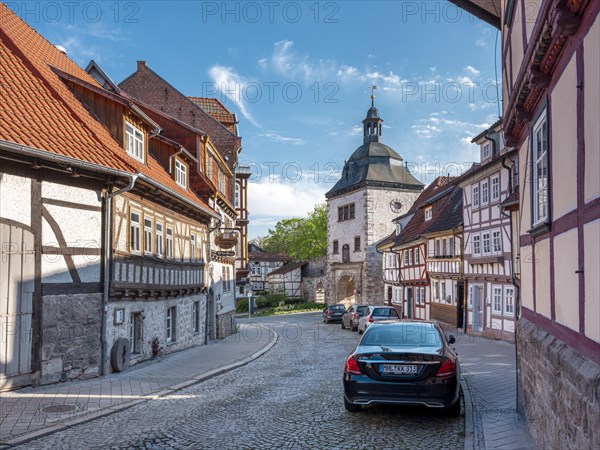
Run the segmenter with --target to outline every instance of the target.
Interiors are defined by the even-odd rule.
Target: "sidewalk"
[[[481,449],[526,450],[534,448],[529,441],[528,435],[516,414],[516,385],[515,344],[511,343],[463,334],[456,334],[457,341],[455,345],[461,364],[465,405],[465,450]]]
[[[29,387],[14,391],[0,393],[0,449],[4,444],[15,445],[102,416],[107,415],[156,398],[164,396],[222,373],[244,365],[265,353],[276,343],[277,335],[257,324],[241,324],[238,333],[223,340],[171,354],[132,367],[126,372],[112,374],[106,377],[34,388]]]

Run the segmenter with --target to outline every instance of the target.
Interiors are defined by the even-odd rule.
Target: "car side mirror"
[[[454,344],[456,341],[455,337],[453,335],[449,335],[448,342],[450,344]]]

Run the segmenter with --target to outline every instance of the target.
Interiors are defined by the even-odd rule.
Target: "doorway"
[[[413,289],[414,288],[410,287],[406,289],[407,305],[407,309],[406,313],[408,319],[413,319],[413,309],[414,311],[413,302]]]
[[[464,328],[464,305],[465,301],[464,296],[464,281],[458,281],[456,289],[457,289],[456,293],[457,311],[457,319],[456,317],[457,328]]]

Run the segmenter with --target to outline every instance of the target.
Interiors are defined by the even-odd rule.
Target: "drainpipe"
[[[136,182],[140,174],[136,173],[130,177],[129,183],[126,187],[111,193],[106,192],[104,199],[104,244],[103,267],[104,284],[103,289],[103,296],[102,311],[103,311],[101,328],[102,344],[102,358],[101,363],[102,373],[103,377],[108,375],[109,344],[108,343],[108,304],[110,280],[110,268],[112,245],[111,237],[112,223],[112,198],[116,196],[129,191],[133,189]]]

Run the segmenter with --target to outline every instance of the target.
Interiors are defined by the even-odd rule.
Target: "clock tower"
[[[394,227],[392,220],[408,211],[425,186],[409,172],[400,155],[390,147],[382,143],[382,120],[378,110],[374,105],[374,95],[371,95],[371,107],[363,121],[363,144],[355,150],[344,166],[341,178],[326,195],[328,208],[328,249],[327,253],[328,283],[327,302],[332,303],[343,303],[347,306],[354,303],[371,304],[385,304],[382,264],[382,255],[378,253],[375,244],[393,231]]]

